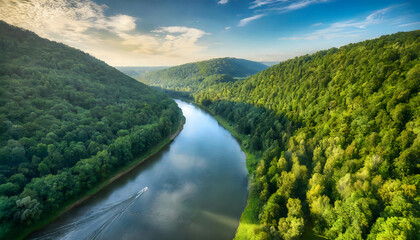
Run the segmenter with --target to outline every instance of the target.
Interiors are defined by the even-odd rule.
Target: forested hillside
[[[167,89],[186,92],[193,92],[211,86],[211,85],[223,82],[233,82],[238,78],[247,77],[267,68],[267,66],[260,63],[242,59],[230,58],[219,58],[193,63],[191,63],[152,72],[139,78],[139,80],[151,85]]]
[[[208,107],[212,112],[228,121],[243,141],[244,148],[250,153],[247,162],[251,175],[251,187],[249,200],[236,236],[237,239],[296,239],[302,236],[305,228],[312,227],[314,232],[329,239],[418,239],[420,228],[419,182],[420,152],[420,31],[395,34],[295,58],[276,65],[244,80],[216,84],[196,90],[195,101]]]
[[[123,74],[102,62],[82,52],[64,45],[43,39],[31,32],[16,28],[0,21],[0,209],[0,239],[10,239],[23,232],[30,226],[53,214],[67,204],[112,175],[120,168],[126,165],[136,157],[148,151],[170,135],[178,128],[182,114],[174,101],[161,93]]]

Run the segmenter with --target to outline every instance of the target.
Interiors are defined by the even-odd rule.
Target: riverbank
[[[259,195],[254,193],[250,190],[249,195],[248,194],[247,204],[243,212],[242,212],[238,227],[234,239],[238,240],[247,239],[252,236],[254,231],[259,225],[258,219]],[[252,182],[252,177],[260,158],[245,149],[243,142],[247,140],[248,136],[241,134],[237,133],[232,125],[224,119],[218,116],[213,113],[211,113],[219,123],[221,125],[226,129],[237,139],[242,143],[240,145],[242,150],[246,155],[246,166],[248,170],[249,174],[249,188],[251,189]]]
[[[215,118],[221,126],[222,126],[227,130],[240,142],[240,146],[242,150],[246,155],[246,166],[249,173],[249,187],[250,189],[247,201],[247,204],[241,215],[241,216],[234,240],[245,240],[249,239],[253,236],[255,231],[260,227],[258,215],[259,213],[260,202],[259,193],[251,191],[251,186],[253,182],[253,173],[256,169],[257,165],[261,159],[261,156],[258,156],[250,152],[246,149],[246,144],[249,140],[249,136],[242,134],[238,133],[233,125],[226,120],[220,116],[216,114],[210,109],[205,106],[198,104],[194,102],[190,102],[207,112]],[[302,236],[302,239],[307,240],[323,240],[328,238],[323,236],[315,234],[312,229],[312,225],[309,221],[305,223],[305,230]]]
[[[220,116],[216,114],[210,109],[203,105],[199,104],[195,102],[191,99],[182,99],[198,107],[209,114],[214,117],[221,126],[230,132],[233,137],[240,143],[241,150],[245,153],[246,159],[245,158],[246,166],[248,171],[249,179],[249,188],[251,187],[252,181],[252,177],[257,165],[261,158],[260,156],[257,156],[246,149],[245,143],[249,141],[249,136],[242,134],[238,133],[233,126],[226,120]],[[258,209],[260,205],[259,195],[250,191],[248,197],[246,206],[242,213],[240,218],[239,225],[236,231],[235,238],[233,238],[237,240],[248,239],[252,236],[255,229],[259,226],[258,213]]]
[[[250,191],[248,197],[246,206],[241,215],[239,223],[235,236],[234,240],[244,240],[248,239],[252,236],[255,229],[259,226],[258,215],[258,208],[260,204],[258,195]],[[245,153],[246,157],[246,165],[249,175],[249,188],[251,187],[252,181],[252,177],[257,165],[260,160],[260,157],[253,154],[246,149],[244,143],[247,142],[249,137],[246,135],[238,133],[230,123],[223,118],[216,114],[208,108],[202,105],[195,103],[193,103],[210,114],[218,121],[218,123],[231,133],[240,143],[241,150]]]
[[[86,192],[78,198],[73,200],[69,202],[60,209],[35,225],[18,235],[16,239],[23,239],[27,237],[32,233],[42,228],[46,225],[52,222],[59,217],[92,197],[103,189],[107,187],[118,179],[130,172],[157,154],[163,149],[171,143],[179,134],[182,130],[185,123],[185,118],[181,117],[179,125],[175,132],[171,133],[169,136],[164,139],[157,145],[145,153],[139,156],[132,161],[127,165],[116,170],[111,176],[111,177],[99,183],[93,188]]]
[[[221,126],[230,132],[233,137],[240,143],[241,150],[245,153],[246,159],[245,158],[246,166],[248,171],[249,179],[249,188],[251,187],[252,181],[252,177],[257,165],[261,158],[248,151],[245,146],[245,143],[249,141],[249,136],[242,134],[238,133],[233,126],[226,120],[220,116],[216,114],[210,109],[203,105],[199,104],[195,102],[191,99],[182,99],[198,107],[209,114],[214,117]],[[259,226],[258,215],[258,209],[260,205],[259,195],[250,191],[248,197],[246,206],[241,215],[239,223],[234,239],[237,240],[244,240],[248,239],[252,236],[255,229]]]

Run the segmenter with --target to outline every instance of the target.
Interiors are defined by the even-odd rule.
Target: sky
[[[259,61],[278,62],[305,54],[398,32],[416,30],[420,29],[420,1],[416,0],[397,1],[384,0],[209,0],[0,0],[0,19],[10,24],[33,31],[41,37],[66,44],[84,51],[113,66],[173,66],[190,62],[220,57],[233,57]]]

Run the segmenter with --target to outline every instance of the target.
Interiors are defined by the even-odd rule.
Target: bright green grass
[[[247,206],[245,208],[242,214],[240,219],[240,223],[236,232],[235,240],[249,239],[253,236],[255,235],[255,229],[259,227],[258,218],[258,211],[260,203],[259,204],[259,199],[258,195],[254,194],[250,194],[248,198]]]

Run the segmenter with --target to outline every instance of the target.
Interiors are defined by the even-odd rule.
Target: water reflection
[[[106,227],[98,239],[232,239],[237,228],[240,215],[246,203],[247,197],[247,174],[244,157],[236,140],[209,115],[192,105],[181,101],[177,101],[187,120],[183,130],[170,146],[155,157],[120,179],[78,207],[72,210],[33,236],[43,236],[49,232],[85,217],[88,212],[126,199],[145,187],[149,187],[148,191],[142,195],[116,220]],[[59,239],[84,239],[92,229],[98,229],[101,225],[99,220],[114,215],[117,208],[93,220],[85,222],[81,225],[55,237]]]

